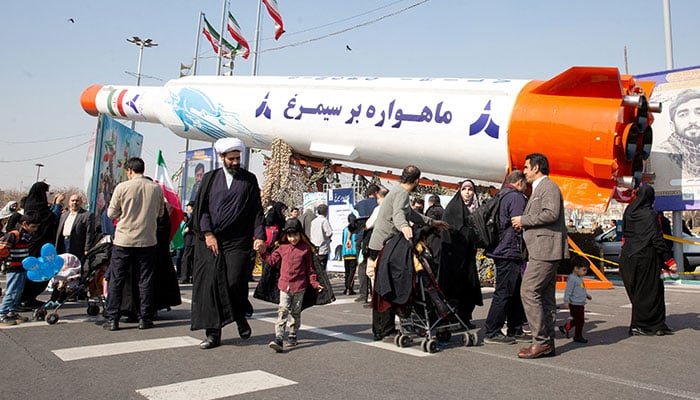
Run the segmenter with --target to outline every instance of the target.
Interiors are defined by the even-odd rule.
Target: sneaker
[[[15,319],[10,318],[9,319],[7,315],[1,315],[0,318],[0,325],[5,326],[10,326],[17,325],[17,323]]]
[[[573,340],[575,342],[584,344],[589,342],[588,341],[588,340],[582,337],[574,337]]]
[[[566,327],[564,326],[559,326],[559,330],[564,334],[567,339],[568,337],[569,339],[570,335],[569,333],[570,329],[566,329]]]
[[[276,351],[274,352],[281,353],[283,350],[283,342],[282,338],[279,338],[279,337],[269,343],[269,347],[274,350]]]
[[[16,313],[17,312],[11,312],[6,315],[6,317],[9,319],[14,319],[18,324],[21,323],[26,322],[30,319],[29,318]]]
[[[297,339],[296,335],[289,335],[287,339],[287,342],[288,346],[296,346],[297,344]]]
[[[508,335],[508,337],[515,339],[516,342],[521,343],[528,343],[532,342],[532,336],[528,334],[522,333],[518,334],[516,334]]]
[[[488,337],[488,336],[484,338],[483,342],[487,344],[514,344],[516,343],[516,339],[514,337],[506,336],[500,333],[498,333],[492,337]]]

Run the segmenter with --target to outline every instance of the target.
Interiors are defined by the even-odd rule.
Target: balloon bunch
[[[63,258],[59,257],[53,244],[47,243],[42,246],[40,252],[41,256],[37,258],[35,257],[28,257],[23,260],[22,263],[23,268],[27,271],[27,278],[32,281],[37,282],[47,281],[60,271],[64,263]]]

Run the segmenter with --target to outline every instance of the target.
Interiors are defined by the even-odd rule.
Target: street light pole
[[[40,181],[39,180],[40,172],[40,170],[43,166],[44,168],[44,164],[40,163],[36,163],[35,166],[37,166],[37,171],[36,182]]]
[[[137,69],[137,81],[136,85],[140,87],[141,75],[141,71],[143,51],[145,47],[154,47],[159,45],[154,42],[150,38],[146,39],[142,39],[136,35],[131,38],[127,38],[126,40],[131,43],[133,43],[139,47],[139,53]],[[131,129],[134,130],[135,126],[135,121],[132,121],[131,125]]]

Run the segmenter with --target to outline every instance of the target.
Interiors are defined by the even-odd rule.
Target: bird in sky
[[[67,21],[71,23],[75,23],[75,20],[73,18],[69,18]]]
[[[349,45],[346,44],[346,50],[351,51],[352,51],[352,50]]]

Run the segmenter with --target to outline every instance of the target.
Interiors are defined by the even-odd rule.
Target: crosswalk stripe
[[[300,328],[303,331],[309,331],[317,334],[351,342],[378,348],[418,357],[426,357],[432,355],[432,354],[424,352],[417,347],[406,347],[402,348],[397,346],[393,343],[389,343],[382,341],[376,341],[348,334],[310,326],[302,324]],[[253,317],[254,319],[275,324],[276,322],[276,318],[261,317]]]
[[[200,379],[136,390],[137,393],[151,400],[187,400],[195,398],[202,400],[216,399],[269,389],[297,384],[298,383],[261,370],[254,370],[245,372]]]
[[[176,337],[172,337],[153,339],[104,344],[61,349],[52,351],[57,357],[64,361],[70,361],[82,359],[132,353],[165,349],[184,347],[198,345],[201,340],[186,336],[180,336]]]

